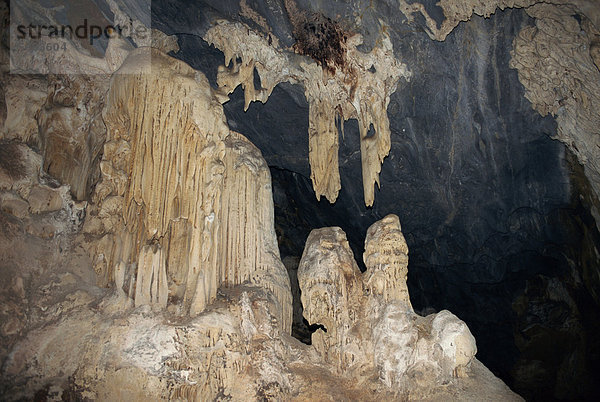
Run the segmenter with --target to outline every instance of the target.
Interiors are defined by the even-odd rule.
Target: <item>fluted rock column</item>
[[[249,283],[266,288],[273,293],[280,312],[280,325],[290,332],[292,306],[289,279],[280,259],[275,237],[270,172],[259,150],[242,135],[229,131],[222,108],[205,77],[184,63],[153,48],[151,66],[138,59],[142,51],[133,51],[112,79],[106,107],[103,114],[108,130],[101,168],[103,181],[97,186],[94,197],[97,208],[84,229],[101,237],[92,248],[98,274],[104,285],[117,284],[136,304],[173,305],[182,314],[199,315],[215,298],[219,287]]]

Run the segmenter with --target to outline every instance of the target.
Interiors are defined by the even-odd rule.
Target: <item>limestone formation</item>
[[[365,362],[364,350],[358,338],[351,335],[358,317],[363,290],[359,271],[343,231],[338,227],[313,230],[308,238],[298,271],[298,275],[305,318],[312,324],[317,324],[323,326],[312,335],[312,343],[325,361],[333,365],[341,373],[354,366]]]
[[[465,324],[446,310],[423,318],[413,313],[406,284],[408,252],[397,216],[389,216],[369,228],[365,244],[366,273],[360,273],[341,228],[318,229],[310,235],[298,272],[306,319],[323,327],[313,335],[313,345],[304,345],[289,335],[293,307],[289,280],[279,256],[274,230],[270,173],[260,151],[243,136],[228,129],[221,104],[229,93],[242,82],[248,102],[267,99],[277,82],[303,83],[310,106],[310,161],[315,192],[335,201],[340,185],[337,166],[338,122],[352,118],[359,119],[365,202],[370,206],[383,159],[390,150],[390,133],[386,109],[400,77],[409,78],[407,67],[396,60],[383,26],[381,40],[369,54],[358,51],[360,36],[344,38],[340,59],[314,58],[309,46],[302,49],[307,58],[281,48],[275,36],[262,37],[241,24],[221,22],[205,35],[226,53],[226,66],[218,76],[222,92],[214,92],[203,74],[165,54],[177,50],[176,39],[154,30],[151,44],[129,32],[131,41],[110,40],[104,57],[95,57],[74,42],[55,60],[72,73],[40,76],[8,75],[2,65],[0,121],[0,400],[217,400],[420,399],[443,400],[458,396],[467,399],[520,400],[474,358],[476,344]],[[133,30],[143,23],[122,11],[115,0],[106,1],[116,23],[129,21]],[[267,21],[253,9],[254,2],[241,1],[240,14],[268,31]],[[23,0],[14,10],[18,16],[28,7],[54,21],[55,16],[40,9],[36,1]],[[34,57],[21,59],[23,71],[46,64]],[[262,88],[253,87],[254,69],[261,76]],[[78,75],[84,70],[95,75]]]
[[[45,184],[47,178],[41,169],[42,157],[24,144],[0,143],[0,268],[3,274],[0,278],[0,395],[3,400],[33,399],[38,398],[59,399],[77,395],[76,399],[109,400],[133,399],[212,400],[226,396],[240,400],[256,398],[276,380],[271,373],[276,372],[285,378],[285,368],[281,365],[289,358],[287,349],[275,340],[287,335],[281,329],[281,305],[274,293],[265,287],[249,284],[222,290],[220,302],[196,318],[174,322],[159,313],[166,304],[168,293],[164,251],[158,243],[144,246],[140,251],[134,300],[129,299],[122,290],[124,279],[124,263],[115,272],[116,289],[98,289],[90,260],[80,247],[81,237],[74,237],[84,216],[85,203],[73,203],[67,185],[54,188]],[[260,155],[243,140],[231,144],[246,161],[233,157],[234,162],[254,163]],[[262,284],[277,279],[276,273],[253,273],[262,276]],[[56,210],[51,195],[59,194],[64,203]]]
[[[75,75],[51,75],[47,76],[25,75],[11,75],[11,79],[7,81],[5,91],[6,118],[0,132],[0,139],[23,142],[40,149],[43,157],[43,169],[52,176],[64,183],[70,185],[70,189],[75,198],[81,200],[88,199],[92,188],[98,178],[98,162],[106,131],[100,115],[107,89],[108,75],[87,76],[79,74]]]
[[[399,6],[400,10],[405,16],[410,23],[414,20],[414,14],[420,13],[425,20],[428,35],[432,39],[443,41],[460,22],[469,20],[473,14],[479,15],[487,18],[495,12],[497,8],[502,10],[506,8],[518,8],[527,7],[537,2],[536,0],[497,0],[493,1],[479,0],[442,0],[436,5],[443,10],[444,19],[439,26],[435,19],[430,16],[422,2],[408,2],[404,0],[399,0]]]
[[[0,210],[26,222],[25,229],[35,235],[42,233],[46,236],[51,237],[64,230],[64,226],[54,220],[66,212],[73,224],[79,225],[83,219],[86,203],[73,202],[69,194],[69,185],[56,186],[54,181],[41,171],[42,161],[41,156],[24,144],[0,142]]]
[[[364,257],[367,271],[361,274],[354,260],[344,233],[340,228],[325,228],[311,231],[298,271],[305,317],[311,324],[318,324],[324,327],[315,332],[311,341],[324,360],[334,365],[341,374],[354,376],[374,370],[382,382],[388,387],[425,386],[433,379],[443,382],[453,377],[465,377],[476,352],[475,340],[464,322],[446,310],[424,317],[417,316],[412,310],[406,285],[406,278],[408,261],[406,244],[400,229],[398,216],[389,215],[380,221],[373,224],[367,232]]]
[[[12,32],[11,39],[10,78],[4,82],[6,115],[0,137],[7,140],[17,139],[40,148],[43,156],[43,167],[46,172],[63,183],[68,184],[74,197],[79,200],[88,200],[99,175],[99,157],[105,138],[106,130],[101,115],[111,74],[118,69],[132,47],[125,38],[114,37],[110,39],[104,54],[100,55],[93,49],[88,49],[85,42],[69,36],[42,36],[34,40],[16,40],[16,32]],[[26,26],[39,18],[40,13],[45,16],[48,25],[61,26],[61,19],[46,10],[36,1],[25,0],[14,3],[11,9],[11,30],[21,23]],[[156,45],[174,40],[157,34]],[[110,6],[115,15],[123,14],[114,2]],[[139,44],[148,46],[151,42],[151,34],[147,39]],[[47,47],[61,51],[39,51]],[[147,50],[145,62],[150,62]]]
[[[99,157],[105,138],[106,129],[102,120],[101,114],[108,85],[108,75],[50,75],[48,79],[48,94],[45,102],[37,114],[40,146],[44,160],[43,167],[45,171],[62,182],[69,184],[76,199],[89,199],[93,186],[97,182]]]
[[[460,22],[469,20],[473,14],[488,17],[498,9],[513,8],[524,8],[535,21],[535,26],[523,29],[514,41],[514,48],[511,54],[511,66],[519,71],[519,79],[526,89],[526,97],[540,114],[554,116],[558,124],[556,138],[567,145],[585,168],[586,175],[593,187],[597,199],[600,195],[600,167],[597,162],[600,157],[599,107],[600,57],[600,8],[595,0],[497,0],[493,1],[473,0],[462,1],[454,0],[443,0],[436,4],[443,10],[444,20],[439,24],[431,17],[422,3],[399,0],[399,7],[409,23],[413,22],[415,14],[420,13],[425,20],[427,34],[434,40],[443,41]],[[600,212],[597,205],[591,210],[600,228]]]
[[[600,128],[600,65],[595,52],[595,44],[600,42],[600,25],[594,25],[594,21],[583,14],[579,21],[575,18],[576,10],[571,6],[557,6],[546,4],[538,4],[527,9],[527,13],[535,19],[535,26],[523,29],[514,40],[514,48],[511,54],[511,66],[519,71],[519,79],[526,89],[525,95],[535,109],[542,115],[551,115],[556,118],[557,126],[556,138],[567,145],[585,168],[585,172],[597,196],[600,195]],[[592,208],[597,224],[600,225],[600,211]]]
[[[408,22],[412,22],[416,13],[421,14],[425,20],[427,33],[431,39],[443,41],[454,29],[461,22],[470,20],[473,14],[485,17],[489,17],[496,12],[497,9],[503,10],[507,8],[528,8],[535,4],[544,4],[561,6],[566,5],[574,7],[592,19],[592,22],[597,25],[600,23],[600,15],[593,0],[496,0],[492,1],[480,0],[442,0],[435,4],[443,10],[444,20],[439,24],[429,15],[423,3],[416,1],[410,3],[404,0],[399,0],[399,9],[405,16]]]
[[[374,185],[379,182],[382,160],[388,155],[390,148],[390,133],[387,106],[400,78],[410,79],[410,71],[395,58],[391,42],[385,33],[385,27],[381,26],[382,36],[377,46],[369,54],[359,51],[358,47],[362,42],[360,35],[349,36],[343,46],[345,65],[339,66],[333,64],[323,67],[311,58],[301,58],[289,51],[280,47],[277,40],[270,36],[266,38],[242,24],[222,21],[210,28],[203,38],[225,53],[225,64],[219,69],[218,83],[224,95],[232,93],[239,84],[244,89],[246,110],[252,101],[266,102],[274,87],[281,82],[302,83],[309,106],[309,160],[311,168],[311,178],[317,199],[324,195],[331,203],[336,200],[341,186],[340,181],[338,159],[339,135],[336,124],[355,117],[359,122],[363,179],[364,199],[367,206],[372,206],[374,199]],[[254,71],[260,75],[261,89],[254,86]]]
[[[365,251],[363,258],[367,268],[365,280],[365,284],[371,293],[380,295],[386,302],[396,300],[403,302],[412,308],[406,283],[408,270],[408,247],[401,231],[399,219],[396,215],[388,215],[383,219],[373,224],[367,232],[365,243]]]
[[[46,79],[42,77],[11,75],[11,79],[4,84],[4,96],[6,111],[6,118],[3,123],[2,131],[0,131],[0,138],[6,140],[17,140],[21,142],[36,145],[39,143],[38,134],[38,125],[36,115],[42,107],[47,97],[47,91],[48,85]]]
[[[153,49],[152,69],[139,61],[140,52],[133,52],[112,79],[104,116],[108,132],[101,163],[102,179],[94,195],[97,208],[86,224],[85,231],[99,237],[91,246],[97,270],[105,286],[115,282],[139,305],[150,303],[166,307],[168,298],[180,313],[196,315],[215,299],[219,286],[232,286],[246,282],[260,284],[275,293],[281,309],[280,325],[289,330],[291,323],[291,297],[288,278],[279,256],[273,226],[273,211],[269,171],[259,151],[242,136],[228,130],[220,103],[215,98],[205,77],[187,65]]]

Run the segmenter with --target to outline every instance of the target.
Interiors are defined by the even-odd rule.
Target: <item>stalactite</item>
[[[335,202],[341,187],[338,162],[339,135],[335,122],[336,118],[348,119],[355,118],[359,120],[365,205],[372,206],[374,199],[374,185],[379,183],[379,175],[383,161],[390,151],[390,133],[387,106],[400,78],[409,79],[411,74],[404,65],[395,58],[391,42],[382,29],[382,37],[377,46],[368,54],[360,52],[357,48],[363,41],[359,34],[347,39],[345,59],[346,63],[343,68],[323,68],[310,58],[303,58],[279,48],[277,41],[264,38],[241,23],[220,22],[206,33],[205,39],[225,53],[224,65],[219,69],[218,82],[225,102],[228,98],[224,96],[230,94],[240,84],[245,91],[245,110],[251,101],[265,102],[275,86],[280,82],[303,83],[309,105],[309,160],[311,168],[311,178],[317,199],[324,195],[330,202]],[[262,89],[254,89],[254,69],[260,76]],[[367,135],[372,124],[374,129],[374,135]]]

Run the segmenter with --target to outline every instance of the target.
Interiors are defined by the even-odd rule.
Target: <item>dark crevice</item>
[[[254,89],[257,90],[261,90],[262,88],[260,76],[256,68],[254,68],[253,73],[253,79]]]
[[[319,329],[323,330],[326,334],[327,333],[327,329],[321,324],[311,324],[307,326],[310,330],[312,334],[313,333],[317,331]]]
[[[371,123],[367,132],[365,136],[365,138],[373,138],[375,135],[376,133],[373,124]]]

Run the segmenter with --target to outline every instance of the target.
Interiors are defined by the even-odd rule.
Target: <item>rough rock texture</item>
[[[204,39],[225,53],[225,67],[233,63],[231,69],[221,68],[217,80],[224,93],[229,95],[240,83],[244,90],[245,102],[244,111],[252,101],[266,102],[276,85],[282,82],[302,83],[309,105],[309,160],[311,168],[311,178],[317,199],[324,195],[332,204],[336,200],[341,186],[339,174],[338,159],[340,125],[350,118],[355,118],[359,121],[364,199],[366,206],[372,206],[374,199],[374,185],[379,183],[382,160],[389,154],[391,143],[387,107],[400,77],[409,78],[410,74],[406,67],[395,58],[389,37],[385,33],[385,26],[381,26],[382,36],[376,47],[368,55],[356,49],[362,42],[361,35],[345,36],[339,52],[341,60],[324,65],[323,55],[317,58],[318,63],[308,59],[299,59],[279,47],[278,42],[270,36],[264,37],[240,23],[221,22],[206,33]],[[322,26],[317,24],[308,31],[323,30]],[[256,88],[255,73],[259,75],[260,85]],[[322,44],[331,43],[331,38],[324,38]]]
[[[301,4],[304,9],[321,11],[335,20],[345,21],[364,36],[366,48],[375,44],[377,20],[384,19],[395,51],[413,74],[408,84],[401,79],[388,107],[392,146],[380,173],[382,189],[376,193],[373,209],[363,207],[363,193],[355,178],[362,172],[358,123],[350,119],[344,126],[345,137],[340,140],[339,162],[342,187],[335,204],[314,201],[309,165],[304,157],[310,149],[304,133],[308,130],[309,108],[302,85],[278,84],[266,104],[252,103],[244,113],[244,93],[239,87],[224,106],[229,124],[259,147],[273,171],[277,233],[283,257],[299,258],[311,229],[338,225],[345,231],[360,268],[365,269],[360,258],[365,232],[371,223],[392,212],[400,216],[411,256],[408,280],[413,305],[419,313],[449,309],[466,321],[478,341],[479,359],[528,398],[553,398],[557,383],[573,397],[599,393],[591,374],[597,372],[600,355],[593,341],[599,319],[599,265],[595,251],[600,238],[591,213],[598,200],[576,158],[560,142],[549,139],[557,134],[557,124],[551,116],[541,117],[526,98],[517,70],[509,66],[515,39],[522,30],[536,24],[525,10],[498,10],[487,19],[473,15],[470,20],[457,26],[443,43],[429,39],[419,16],[410,24],[390,6],[376,1],[370,9],[364,2],[335,3]],[[186,35],[180,42],[182,49],[178,56],[206,72],[216,87],[216,71],[223,55],[196,37]],[[555,302],[537,284],[549,283],[549,278],[557,278],[568,295],[569,303]],[[535,290],[536,306],[512,308],[528,287]],[[272,32],[284,32],[278,37],[282,43],[286,37],[286,24],[270,16]],[[427,2],[427,11],[441,22],[440,9]],[[579,325],[564,325],[551,317],[566,317]],[[558,334],[563,341],[559,350],[548,341]],[[540,336],[528,337],[531,325]],[[235,19],[228,11],[220,8],[220,14]],[[185,32],[185,21],[174,25]]]
[[[313,45],[322,43],[319,35],[309,36],[305,46],[293,46],[299,39],[298,26],[362,34],[365,43],[358,48],[365,55],[378,48],[377,39],[388,36],[395,53],[412,73],[409,84],[402,80],[386,105],[392,148],[379,176],[383,191],[376,192],[372,210],[364,208],[365,190],[358,179],[362,171],[359,124],[352,118],[342,125],[344,137],[338,140],[341,187],[335,205],[315,201],[308,163],[309,104],[302,84],[277,84],[265,105],[255,102],[244,111],[244,91],[234,90],[225,106],[228,126],[252,139],[273,169],[278,237],[285,255],[297,260],[311,228],[342,225],[357,258],[361,253],[366,228],[389,213],[400,214],[412,257],[408,282],[414,307],[419,311],[450,309],[466,321],[477,338],[480,358],[529,399],[592,398],[600,353],[597,347],[600,278],[597,255],[600,238],[590,211],[599,204],[592,185],[594,156],[582,160],[594,139],[580,136],[595,115],[584,107],[596,101],[572,77],[594,77],[591,61],[598,60],[596,3],[592,1],[570,1],[573,11],[539,6],[501,13],[496,7],[530,5],[522,2],[423,1],[419,3],[380,1],[296,1],[312,20],[293,23],[285,1],[203,0],[182,5],[175,1],[152,1],[152,24],[170,34],[178,33],[180,57],[205,73],[214,89],[223,55],[201,39],[220,17],[243,23],[297,60],[331,68]],[[45,160],[70,161],[51,145],[44,156],[38,117],[44,103],[49,107],[45,127],[64,133],[88,123],[68,99],[87,99],[79,90],[70,93],[65,104],[52,101],[60,92],[48,82],[85,87],[72,78],[7,75],[8,34],[4,29],[0,34],[2,68],[0,106],[1,139],[12,141],[33,161],[26,184],[16,191],[9,173],[10,190],[0,193],[2,339],[2,398],[129,399],[169,398],[304,399],[406,399],[459,400],[508,399],[515,396],[475,359],[468,378],[455,379],[437,389],[397,394],[376,378],[339,375],[312,346],[302,345],[280,332],[278,299],[264,286],[223,287],[204,311],[193,318],[175,313],[182,301],[167,298],[168,309],[163,309],[169,251],[156,244],[142,244],[132,262],[141,265],[139,306],[135,308],[136,290],[126,286],[134,271],[123,262],[114,269],[115,290],[97,288],[91,263],[68,232],[77,231],[79,218],[58,201],[69,189],[43,174],[36,176]],[[107,57],[84,57],[79,50],[65,64],[77,68],[79,63],[108,75],[119,67],[128,49],[115,42],[107,44]],[[543,46],[528,48],[524,42],[534,25],[554,53],[556,39],[566,47],[562,58],[554,61]],[[93,0],[84,2],[109,19],[129,20],[113,1]],[[98,207],[92,198],[83,239],[86,246],[97,241]],[[83,145],[67,144],[72,157],[94,170],[93,143]],[[556,112],[557,127],[552,117],[540,118],[525,99],[526,94],[541,111],[561,100],[570,107]],[[90,192],[99,173],[83,169],[71,184]],[[400,366],[384,355],[378,360],[387,382],[397,379]],[[383,331],[404,325],[397,310],[390,309],[377,327]],[[110,225],[119,226],[118,202],[102,202]],[[153,46],[175,52],[173,37],[155,32]],[[558,65],[570,72],[557,86],[537,70],[551,73]],[[586,168],[555,140],[558,131]],[[140,0],[122,0],[125,11],[139,10]],[[174,345],[190,355],[171,359]],[[257,94],[262,76],[252,71]],[[53,173],[67,181],[70,173],[59,169]],[[528,66],[526,58],[538,60],[539,70]],[[5,25],[9,14],[3,2],[0,9]],[[71,134],[81,142],[87,135],[85,131]],[[171,340],[173,334],[186,334],[190,339]],[[99,104],[84,103],[86,110],[97,110]],[[576,127],[562,126],[576,115]],[[36,2],[18,2],[36,10]],[[430,40],[442,34],[444,43]],[[571,93],[572,87],[590,98]],[[160,365],[172,361],[174,370]],[[389,276],[403,277],[403,269]],[[308,56],[291,55],[293,49]],[[573,54],[579,63],[568,63]]]
[[[335,366],[340,374],[355,376],[369,376],[370,371],[375,370],[377,376],[386,386],[402,390],[417,387],[431,389],[436,384],[447,382],[453,377],[465,377],[476,351],[475,340],[465,324],[447,310],[424,318],[413,312],[406,289],[407,249],[400,229],[398,216],[390,215],[372,225],[366,238],[365,256],[367,271],[361,274],[349,248],[344,232],[338,227],[313,230],[308,238],[298,271],[298,278],[301,290],[305,318],[311,323],[323,326],[313,334],[312,343],[324,360]]]
[[[398,300],[412,308],[406,282],[408,271],[408,247],[401,231],[399,219],[396,215],[389,215],[369,227],[365,241],[365,250],[363,258],[367,270],[365,282],[371,294],[376,294],[381,296],[385,302]]]
[[[37,41],[21,41],[14,39],[16,32],[12,32],[11,50],[13,54],[10,79],[3,79],[6,96],[4,101],[6,112],[0,138],[25,142],[40,149],[43,156],[43,168],[49,174],[70,186],[71,193],[78,200],[88,200],[100,176],[99,161],[106,134],[106,128],[101,117],[111,74],[117,70],[133,47],[126,39],[113,36],[104,44],[105,38],[98,38],[97,43],[101,42],[104,48],[99,49],[77,36],[53,37],[41,36]],[[42,21],[49,26],[61,26],[64,22],[58,10],[62,7],[68,9],[69,2],[57,2],[53,10],[46,10],[36,1],[25,0],[14,3],[10,11],[12,26]],[[143,40],[130,35],[139,46],[153,46],[166,52],[177,49],[176,39],[155,30]],[[82,4],[80,10],[72,13],[77,20],[80,12],[90,26],[94,24],[106,26],[108,21],[88,4]],[[120,8],[124,6],[110,0],[108,7],[116,16],[114,21],[130,21]],[[53,46],[64,51],[38,51],[46,46]],[[144,64],[150,63],[149,52],[145,52]],[[133,27],[141,22],[134,19]],[[123,36],[129,34],[126,27]],[[89,14],[84,14],[87,5]]]
[[[0,144],[0,267],[1,271],[0,308],[0,397],[4,400],[139,400],[158,399],[181,400],[256,400],[372,399],[374,394],[389,400],[419,399],[442,400],[457,396],[473,401],[483,394],[492,399],[515,400],[520,399],[476,360],[470,378],[449,378],[443,385],[421,380],[419,389],[400,388],[401,384],[371,377],[347,377],[321,356],[318,348],[303,344],[289,336],[292,294],[275,247],[268,171],[259,151],[240,135],[227,129],[220,104],[215,100],[204,76],[156,50],[151,74],[114,75],[103,115],[108,129],[100,182],[90,203],[73,201],[67,185],[58,186],[56,180],[42,172],[43,157],[25,144],[13,142]],[[161,223],[193,221],[194,213],[203,213],[204,202],[190,202],[192,193],[196,200],[218,200],[212,219],[202,214],[200,223],[223,227],[215,239],[203,232],[199,239],[208,251],[219,251],[224,272],[205,274],[224,277],[214,295],[194,293],[190,309],[197,308],[192,317],[185,313],[185,297],[177,299],[178,284],[186,291],[186,276],[179,284],[172,279],[180,265],[169,265],[176,256],[182,265],[192,252],[182,249],[192,243],[170,231],[159,237]],[[393,239],[402,240],[398,220],[391,217],[374,227],[369,238],[367,259],[392,271],[391,280],[405,281],[406,247],[394,248]],[[456,362],[465,367],[470,362],[455,358],[462,344],[455,350],[445,342],[466,331],[450,313],[439,315],[430,328],[436,348],[423,344],[427,351],[446,351],[450,371]],[[211,161],[218,156],[219,186],[204,182],[194,188],[194,181],[166,196],[174,181],[187,178],[183,166],[202,167],[203,157]],[[169,169],[160,169],[160,161],[184,151],[176,143],[187,140],[187,145],[219,147],[220,153],[196,152],[168,164],[181,174],[169,175]],[[360,274],[342,236],[337,236],[327,247],[345,252],[343,269]],[[385,378],[397,378],[398,365],[389,365],[380,347],[374,360]],[[121,259],[114,265],[97,265],[116,247],[123,259],[128,245],[133,261]],[[391,299],[403,298],[402,286],[385,286]],[[134,51],[122,69],[140,67]],[[155,238],[134,243],[128,236],[144,237],[148,228]],[[380,309],[387,308],[383,297],[374,292],[368,300],[377,300]],[[132,215],[122,215],[126,199],[136,208]],[[103,254],[92,261],[84,247]],[[151,155],[128,158],[140,148]],[[137,91],[147,91],[152,95],[138,101]],[[387,328],[396,321],[386,316],[381,320]],[[388,306],[409,306],[403,301],[393,301]],[[111,289],[98,287],[110,278]],[[183,233],[193,237],[195,226]],[[112,236],[120,236],[123,243],[115,243]],[[208,300],[198,308],[194,300]],[[139,119],[147,111],[153,118]],[[390,335],[380,324],[376,330]],[[212,267],[210,257],[202,267]],[[377,240],[385,251],[371,244]],[[434,357],[420,354],[427,362]]]
[[[7,80],[5,90],[6,119],[0,132],[0,138],[7,140],[17,140],[41,149],[43,157],[43,169],[52,176],[69,185],[72,193],[78,200],[88,199],[99,175],[98,165],[100,152],[105,138],[105,127],[100,115],[107,88],[107,76],[61,75],[40,76],[30,75],[11,75],[11,79]]]
[[[556,138],[565,143],[585,167],[585,172],[597,197],[600,193],[600,116],[600,60],[597,55],[597,44],[600,40],[600,29],[587,14],[579,15],[573,6],[553,6],[549,4],[539,4],[527,9],[527,13],[535,19],[535,26],[523,29],[515,39],[511,65],[519,71],[519,79],[526,88],[526,97],[532,102],[532,107],[542,115],[550,114],[556,118],[557,124]],[[591,208],[598,225],[600,225],[600,213],[597,205]],[[600,9],[595,12],[600,15]]]
[[[172,305],[179,313],[196,315],[214,300],[221,284],[233,286],[247,281],[267,287],[277,296],[281,311],[280,324],[289,330],[291,323],[291,297],[288,277],[280,260],[273,229],[273,213],[269,172],[258,150],[244,138],[228,129],[221,106],[214,97],[206,78],[184,63],[153,49],[153,63],[149,67],[138,60],[139,52],[133,52],[112,79],[106,108],[103,114],[108,130],[101,167],[103,181],[97,186],[94,199],[98,209],[90,213],[84,232],[98,238],[89,246],[103,287],[112,284],[133,298],[136,305],[154,304],[165,309],[168,293]]]
[[[50,175],[71,186],[71,190],[76,200],[89,199],[94,185],[98,180],[98,167],[100,152],[104,143],[106,130],[100,115],[103,107],[107,89],[108,76],[59,75],[48,77],[48,97],[37,114],[40,144],[44,161],[43,168]]]
[[[21,337],[30,325],[36,325],[40,312],[39,308],[46,308],[42,299],[36,300],[37,306],[29,302],[34,295],[29,292],[33,281],[46,288],[46,293],[51,294],[51,284],[39,280],[48,270],[54,270],[61,254],[69,248],[68,241],[81,226],[85,213],[85,203],[77,203],[70,198],[68,185],[58,186],[53,179],[41,173],[42,157],[24,144],[1,142],[0,147],[0,316],[0,360],[4,362],[11,348]],[[84,262],[80,248],[78,256],[69,261],[70,275],[77,275],[85,268],[76,266]]]
[[[41,399],[49,400],[139,400],[158,399],[181,400],[303,400],[328,399],[372,399],[374,394],[389,400],[403,400],[409,397],[431,400],[446,400],[453,397],[475,401],[483,395],[495,400],[521,400],[482,365],[474,359],[470,378],[454,379],[441,386],[407,390],[392,389],[376,379],[341,377],[323,361],[313,347],[302,344],[280,329],[281,306],[274,293],[265,288],[247,284],[223,288],[214,302],[194,318],[181,317],[164,310],[157,311],[146,305],[138,306],[117,287],[109,290],[97,287],[92,262],[80,245],[81,237],[76,235],[81,225],[82,212],[70,199],[67,186],[62,186],[66,202],[59,211],[47,211],[42,215],[24,211],[22,217],[13,215],[12,210],[0,209],[0,250],[2,325],[0,329],[0,395],[3,400]],[[21,189],[43,187],[38,176],[43,158],[24,145],[4,145],[0,150],[0,170],[3,180],[1,197]],[[53,236],[42,236],[24,229],[38,223],[52,229]],[[148,247],[142,250],[142,258],[161,255]]]

